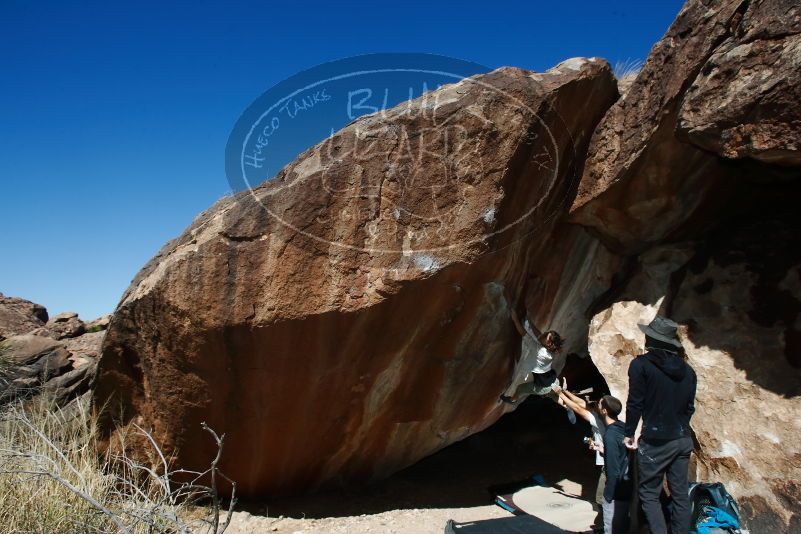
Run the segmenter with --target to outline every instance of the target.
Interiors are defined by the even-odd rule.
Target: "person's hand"
[[[566,377],[563,377],[562,380],[562,384],[561,388],[564,390],[568,390],[566,379]]]
[[[636,440],[632,437],[625,437],[623,441],[625,447],[630,450],[636,450],[638,447]]]
[[[552,391],[558,394],[562,391],[562,386],[561,388],[557,381],[551,387]]]

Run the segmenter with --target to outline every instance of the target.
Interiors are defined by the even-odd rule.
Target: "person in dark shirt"
[[[672,534],[687,534],[690,528],[690,506],[688,494],[688,464],[693,445],[689,420],[693,414],[697,379],[694,370],[684,361],[682,345],[677,336],[677,323],[659,315],[648,325],[638,325],[645,334],[647,353],[634,359],[629,366],[629,391],[626,405],[625,444],[628,449],[638,449],[639,477],[639,496],[652,534],[667,534],[667,528],[660,501],[663,479],[666,474],[672,501],[671,516]],[[635,431],[641,418],[643,422],[639,443],[634,442]]]
[[[626,534],[629,530],[629,505],[632,489],[630,479],[628,475],[628,451],[624,444],[625,426],[618,418],[622,408],[622,403],[616,398],[610,395],[606,395],[599,401],[599,410],[604,419],[606,430],[603,436],[605,482],[602,507],[604,530],[604,534]]]

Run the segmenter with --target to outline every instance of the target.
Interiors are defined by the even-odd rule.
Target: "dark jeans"
[[[652,534],[667,534],[667,528],[660,501],[663,479],[666,474],[672,500],[671,517],[672,534],[688,534],[690,527],[690,518],[691,512],[688,493],[688,463],[693,446],[692,439],[688,437],[668,441],[652,442],[641,440],[638,447],[639,479],[639,497]]]

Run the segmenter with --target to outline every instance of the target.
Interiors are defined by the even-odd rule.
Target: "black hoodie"
[[[636,358],[631,362],[628,373],[629,379],[629,389],[626,412],[625,436],[633,437],[641,416],[643,420],[641,437],[646,440],[669,440],[690,436],[690,419],[694,411],[694,401],[697,381],[695,372],[678,354],[658,348],[650,348],[648,353]]]

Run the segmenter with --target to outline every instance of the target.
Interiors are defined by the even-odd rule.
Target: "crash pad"
[[[591,530],[597,513],[591,503],[576,496],[555,488],[540,486],[529,486],[510,494],[497,496],[496,503],[506,509],[514,513],[534,516],[547,523],[568,532],[585,532]]]

